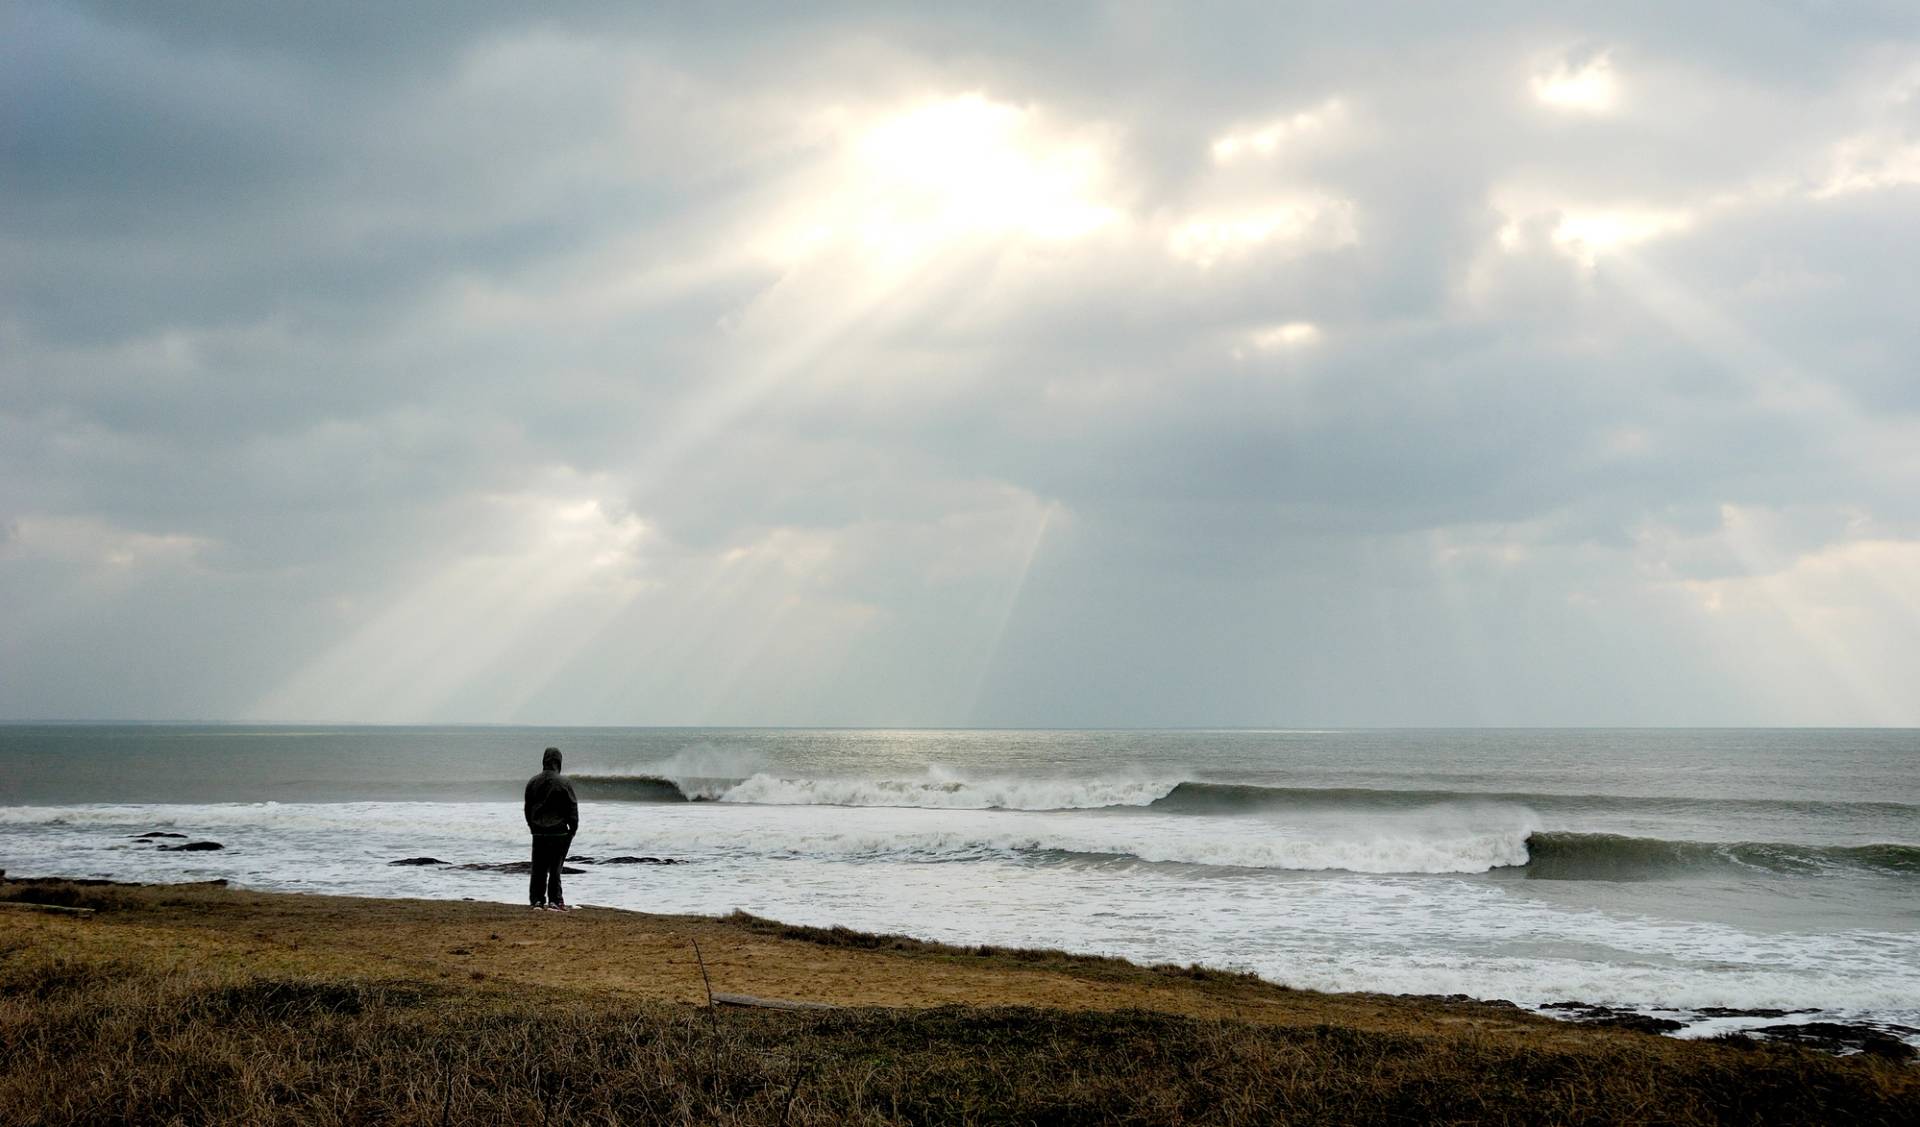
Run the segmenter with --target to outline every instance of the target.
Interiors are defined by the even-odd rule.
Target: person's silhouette
[[[578,827],[578,806],[572,783],[560,773],[562,758],[558,748],[548,747],[543,754],[542,771],[530,779],[525,787],[524,814],[532,839],[532,862],[530,886],[530,901],[534,909],[569,910],[562,893],[561,871],[571,842]]]

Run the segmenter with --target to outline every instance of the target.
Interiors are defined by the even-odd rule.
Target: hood
[[[556,748],[547,748],[543,754],[542,765],[542,770],[560,771],[562,760],[561,752]]]

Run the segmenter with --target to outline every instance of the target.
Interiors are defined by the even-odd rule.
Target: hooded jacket
[[[543,770],[529,780],[525,788],[524,813],[530,832],[537,836],[573,835],[577,830],[578,822],[577,800],[572,783],[560,773],[561,755],[557,750],[550,749],[543,755]]]

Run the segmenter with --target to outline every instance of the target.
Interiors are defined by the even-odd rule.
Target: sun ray
[[[453,559],[390,599],[385,607],[250,707],[245,714],[260,719],[417,721],[431,718],[473,682],[488,675],[510,657],[517,663],[528,639],[541,633],[552,611],[597,580],[628,565],[644,529],[635,519],[609,520],[597,502],[503,499],[508,508],[545,507],[524,531],[536,538],[526,549],[507,554],[472,554]],[[609,590],[615,602],[631,596],[627,584],[615,581]],[[581,642],[548,636],[543,647],[577,647]]]
[[[966,717],[976,723],[981,717],[981,706],[987,682],[998,662],[1007,633],[1058,508],[1056,501],[1040,507],[1016,564],[1003,584],[998,608],[987,617],[994,624],[987,634],[977,662]]]
[[[1743,383],[1757,405],[1771,412],[1794,415],[1830,435],[1846,435],[1866,445],[1909,449],[1920,436],[1909,422],[1868,418],[1855,401],[1831,383],[1811,377],[1801,366],[1684,285],[1649,266],[1636,255],[1625,253],[1607,259],[1606,272],[1619,276],[1624,293],[1698,353]],[[1736,506],[1724,506],[1722,540],[1744,571],[1745,588],[1765,603],[1809,651],[1819,656],[1825,672],[1863,714],[1897,718],[1904,714],[1890,691],[1859,659],[1849,638],[1793,585],[1789,569],[1782,569],[1763,530]],[[1871,586],[1878,581],[1870,572],[1848,566],[1851,580]],[[1721,591],[1713,586],[1707,597],[1718,601]]]
[[[966,94],[850,122],[833,157],[789,185],[784,210],[767,221],[787,233],[763,240],[782,276],[733,317],[712,378],[674,410],[632,457],[606,475],[621,483],[624,503],[639,510],[668,493],[731,430],[772,405],[827,391],[859,377],[899,319],[936,312],[927,306],[972,271],[987,269],[1024,245],[1072,243],[1114,223],[1119,212],[1104,199],[1105,159],[1098,140],[1049,132],[1033,111]],[[256,715],[428,716],[512,653],[591,587],[595,572],[565,554],[534,551],[507,560],[457,559],[432,572],[262,700]],[[605,611],[597,628],[550,641],[524,682],[493,702],[516,714],[582,652],[620,636],[658,662],[663,650],[645,641],[663,620],[678,635],[733,647],[702,662],[661,662],[660,674],[683,682],[697,666],[709,680],[699,692],[685,685],[702,717],[717,709],[787,624],[806,621],[791,601],[809,598],[804,580],[758,558],[745,568],[720,565],[669,609],[620,589],[598,595]],[[1003,634],[1040,533],[1036,533],[996,630]]]

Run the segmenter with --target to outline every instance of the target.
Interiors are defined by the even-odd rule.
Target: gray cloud
[[[0,603],[20,625],[0,646],[0,715],[876,723],[1914,722],[1891,685],[1920,652],[1904,560],[1920,558],[1914,385],[1920,30],[1904,5],[1482,10],[1251,5],[1214,10],[770,5],[755,13],[500,5],[496,6],[14,5],[5,12],[0,292]],[[959,133],[875,166],[873,125],[924,105],[962,106]],[[1529,93],[1540,75],[1610,67],[1617,102],[1557,112]],[[1895,658],[1883,673],[1833,672],[1817,655],[1850,646]],[[1275,153],[1216,161],[1215,140],[1266,129]],[[1758,637],[1805,659],[1749,668],[1725,651]]]

